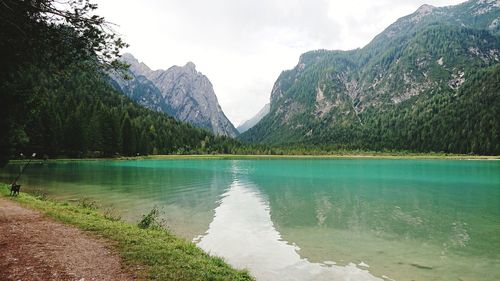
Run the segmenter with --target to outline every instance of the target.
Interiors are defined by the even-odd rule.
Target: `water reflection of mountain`
[[[351,262],[377,276],[386,275],[397,280],[476,280],[478,276],[485,276],[486,280],[498,280],[500,276],[496,269],[500,256],[497,250],[500,240],[498,233],[500,213],[499,197],[500,163],[493,161],[352,160],[299,160],[244,161],[190,160],[158,161],[87,161],[33,165],[22,179],[20,184],[41,187],[56,197],[66,199],[88,197],[121,210],[127,219],[137,220],[155,205],[162,207],[174,232],[189,239],[202,234],[201,243],[207,250],[222,254],[231,263],[249,267],[261,276],[275,276],[291,271],[291,278],[306,280],[318,272],[327,272],[325,276],[330,276],[330,260],[337,263],[336,271],[355,269],[353,265],[341,267]],[[7,179],[6,173],[17,173],[20,165],[9,165],[6,170],[0,170],[0,178]]]
[[[215,215],[206,234],[197,238],[198,246],[211,253],[223,257],[233,265],[240,268],[248,268],[258,280],[349,280],[353,281],[360,280],[383,280],[374,277],[365,270],[357,268],[353,263],[346,266],[328,265],[317,263],[312,263],[302,257],[297,253],[298,247],[291,245],[282,239],[280,234],[275,228],[271,218],[268,202],[261,195],[258,187],[252,183],[243,179],[238,179],[233,182],[221,199],[220,204],[215,210]]]
[[[358,263],[369,263],[370,271],[379,276],[388,275],[398,280],[406,280],[405,276],[422,277],[426,279],[447,275],[444,280],[452,280],[457,276],[470,274],[465,269],[472,264],[490,272],[494,262],[500,257],[490,246],[497,243],[483,226],[490,225],[496,220],[491,212],[500,214],[496,199],[490,197],[494,194],[500,195],[490,175],[495,172],[495,167],[477,163],[450,161],[331,160],[327,161],[285,161],[270,163],[266,165],[247,163],[248,179],[258,187],[263,197],[268,200],[272,221],[284,240],[296,243],[301,249],[299,253],[313,261],[333,260],[339,264]],[[450,275],[450,267],[456,272]],[[433,268],[426,271],[421,268]]]

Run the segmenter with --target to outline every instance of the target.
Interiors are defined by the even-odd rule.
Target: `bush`
[[[83,198],[78,202],[78,206],[85,209],[93,210],[97,210],[98,208],[98,207],[97,203],[89,198]]]
[[[158,222],[159,213],[160,213],[157,207],[155,206],[147,215],[143,215],[143,216],[142,220],[138,223],[138,227],[142,229],[153,228],[161,227],[159,221]]]

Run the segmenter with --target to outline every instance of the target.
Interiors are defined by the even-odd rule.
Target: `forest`
[[[240,139],[247,142],[279,146],[321,146],[336,150],[356,150],[373,151],[394,150],[424,153],[435,152],[463,154],[500,155],[500,65],[496,54],[500,38],[488,31],[438,24],[420,27],[415,33],[403,33],[384,41],[379,37],[363,48],[350,51],[335,51],[321,50],[308,52],[301,56],[298,66],[281,74],[276,83],[271,98],[271,111],[261,122],[241,135]],[[317,94],[320,88],[323,96],[322,101],[318,101]],[[320,110],[324,104],[328,109],[324,112]],[[459,72],[463,76],[458,79]]]
[[[103,17],[95,15],[96,5],[87,0],[57,2],[52,0],[25,1],[0,0],[0,61],[0,125],[2,132],[0,139],[0,166],[9,160],[35,152],[42,158],[73,157],[106,157],[162,154],[312,154],[346,150],[432,152],[500,155],[500,124],[498,120],[500,105],[500,65],[469,58],[469,49],[476,45],[486,50],[495,47],[499,39],[494,35],[484,31],[436,26],[395,39],[399,43],[390,48],[382,48],[384,41],[377,38],[361,52],[317,51],[306,53],[300,59],[310,66],[304,71],[284,71],[278,80],[282,90],[294,100],[313,108],[316,88],[319,82],[325,83],[325,93],[332,95],[343,91],[343,82],[333,77],[342,77],[341,69],[351,69],[361,64],[364,70],[359,75],[372,81],[380,71],[394,74],[387,87],[401,90],[402,85],[395,85],[403,68],[417,74],[419,68],[412,62],[420,56],[443,57],[450,63],[464,66],[467,71],[473,73],[457,91],[444,87],[433,89],[394,106],[368,107],[359,115],[349,109],[357,102],[344,95],[336,96],[341,105],[319,119],[310,113],[298,115],[289,125],[283,126],[270,118],[264,118],[261,122],[237,139],[219,136],[179,121],[165,114],[144,108],[123,95],[110,85],[108,76],[110,72],[126,77],[127,66],[118,60],[122,49],[127,46]],[[435,81],[442,81],[447,74],[435,64],[429,64],[428,72]],[[406,41],[405,48],[398,49],[401,44]],[[275,102],[271,110],[280,104]]]
[[[119,155],[127,156],[152,154],[191,153],[229,153],[241,143],[227,137],[215,136],[209,132],[175,120],[167,115],[143,108],[113,89],[109,84],[107,76],[111,70],[125,75],[127,66],[117,60],[121,49],[127,46],[113,31],[109,23],[93,13],[97,6],[88,1],[69,1],[62,7],[52,0],[28,1],[2,0],[0,12],[0,52],[0,81],[0,123],[2,130],[0,141],[0,164],[4,164],[10,159],[19,158],[21,153],[27,155],[35,152],[41,157],[109,157]]]

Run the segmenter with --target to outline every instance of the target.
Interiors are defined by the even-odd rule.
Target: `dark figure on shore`
[[[11,190],[10,194],[11,196],[15,196],[19,195],[21,185],[17,184],[17,182],[22,174],[23,174],[26,168],[28,167],[32,160],[36,155],[36,153],[32,153],[32,159],[31,157],[24,167],[22,167],[19,173],[12,183],[11,185],[10,192]],[[21,152],[21,157],[25,157],[24,156]]]
[[[15,196],[19,195],[21,185],[16,184],[16,182],[14,182],[11,184],[10,195],[11,196]]]

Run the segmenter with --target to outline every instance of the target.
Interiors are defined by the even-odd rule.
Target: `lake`
[[[117,211],[125,220],[135,222],[155,206],[160,209],[163,222],[172,232],[194,242],[209,253],[223,257],[236,268],[247,268],[259,280],[500,280],[500,161],[349,159],[275,159],[271,160],[208,160],[64,161],[32,164],[20,180],[24,190],[41,190],[53,198],[64,200],[87,198],[97,201],[104,209]],[[1,181],[7,182],[20,170],[20,164],[10,164],[0,172]]]

